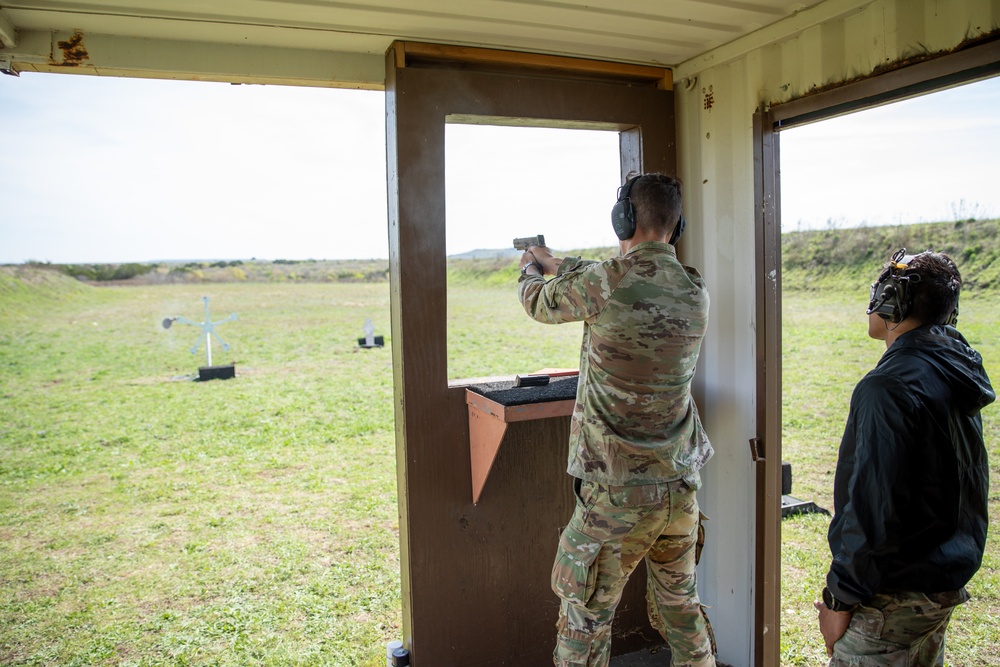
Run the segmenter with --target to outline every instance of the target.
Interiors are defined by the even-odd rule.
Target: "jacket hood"
[[[879,361],[879,366],[897,354],[905,354],[916,351],[929,360],[948,382],[953,389],[953,398],[967,414],[975,413],[993,402],[996,397],[988,376],[983,366],[981,354],[971,347],[961,333],[952,326],[934,324],[921,326],[900,336]]]

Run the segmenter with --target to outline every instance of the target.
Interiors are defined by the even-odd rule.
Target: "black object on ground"
[[[392,651],[391,664],[394,667],[406,667],[410,665],[409,651],[405,648],[398,648]]]
[[[380,348],[384,346],[384,336],[374,336],[372,344],[368,344],[367,338],[357,338],[359,347],[364,348],[371,348],[378,347]]]
[[[830,515],[829,511],[817,505],[813,502],[799,499],[790,495],[792,491],[792,471],[790,462],[782,462],[782,495],[781,499],[782,507],[782,518],[797,514],[814,513],[818,513]]]
[[[824,508],[820,507],[811,501],[805,501],[789,495],[782,495],[781,501],[782,503],[782,518],[797,514],[816,513],[830,515],[830,512]]]
[[[226,365],[199,367],[199,374],[198,381],[206,381],[216,379],[230,379],[235,377],[235,364]]]

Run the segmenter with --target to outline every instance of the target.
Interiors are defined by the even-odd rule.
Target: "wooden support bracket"
[[[575,403],[574,399],[517,405],[505,406],[467,388],[466,395],[469,417],[470,449],[473,503],[477,504],[494,463],[509,423],[571,415]]]

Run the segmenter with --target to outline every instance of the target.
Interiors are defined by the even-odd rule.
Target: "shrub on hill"
[[[53,266],[67,275],[81,280],[101,282],[108,281],[119,281],[128,280],[156,270],[158,264],[125,263],[123,264],[66,264]]]

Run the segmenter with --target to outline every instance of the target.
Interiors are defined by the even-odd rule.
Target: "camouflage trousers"
[[[958,591],[934,594],[908,593],[876,594],[866,605],[860,605],[855,609],[847,632],[834,646],[834,653],[828,667],[944,667],[945,634],[954,607],[970,599],[964,588]]]
[[[552,572],[552,588],[561,600],[554,663],[557,667],[603,667],[609,664],[612,621],[627,580],[642,559],[647,565],[647,604],[650,621],[670,646],[673,667],[715,667],[715,645],[711,626],[697,595],[695,567],[700,515],[695,490],[682,481],[638,486],[611,486],[577,480],[577,508],[562,534]]]

